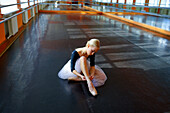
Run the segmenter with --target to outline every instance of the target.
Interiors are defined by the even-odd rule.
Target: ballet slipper
[[[89,92],[94,96],[98,95],[97,94],[97,93],[96,89],[94,89],[91,91]]]
[[[94,96],[96,96],[98,94],[96,89],[95,88],[91,82],[91,85],[88,85],[90,93]]]

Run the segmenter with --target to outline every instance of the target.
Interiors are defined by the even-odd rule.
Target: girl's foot
[[[94,84],[90,83],[88,85],[90,93],[94,96],[98,95],[97,94],[97,91],[93,85]]]

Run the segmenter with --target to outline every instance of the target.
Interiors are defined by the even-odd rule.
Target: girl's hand
[[[86,80],[85,77],[86,76],[81,76],[83,75],[80,76],[82,80]]]
[[[92,80],[93,80],[94,76],[90,76],[89,79]]]

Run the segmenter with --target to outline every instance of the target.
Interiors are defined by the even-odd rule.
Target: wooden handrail
[[[3,23],[8,20],[20,14],[21,14],[26,11],[36,6],[37,5],[33,6],[32,6],[27,9],[24,10],[9,17],[4,19],[1,21],[0,20],[0,24]]]
[[[87,6],[83,6],[84,8],[89,10],[98,12],[98,13],[102,14],[111,18],[115,18],[114,19],[122,21],[128,23],[138,26],[139,26],[148,30],[150,30],[154,32],[155,32],[168,36],[170,40],[170,31],[164,30],[160,28],[152,26],[142,23],[131,20],[125,18],[119,17],[118,16],[103,12],[97,10]]]

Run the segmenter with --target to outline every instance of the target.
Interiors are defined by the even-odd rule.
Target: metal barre
[[[11,6],[16,5],[27,3],[29,3],[27,2],[23,2],[14,4],[6,5],[0,5],[0,8]],[[33,2],[34,1],[29,1],[29,2]]]
[[[36,7],[34,6],[31,7],[20,12],[9,17],[4,19],[5,20],[0,21],[0,24],[5,22],[6,21],[7,21],[14,17],[19,15],[20,14],[21,14],[26,11],[30,9]]]

